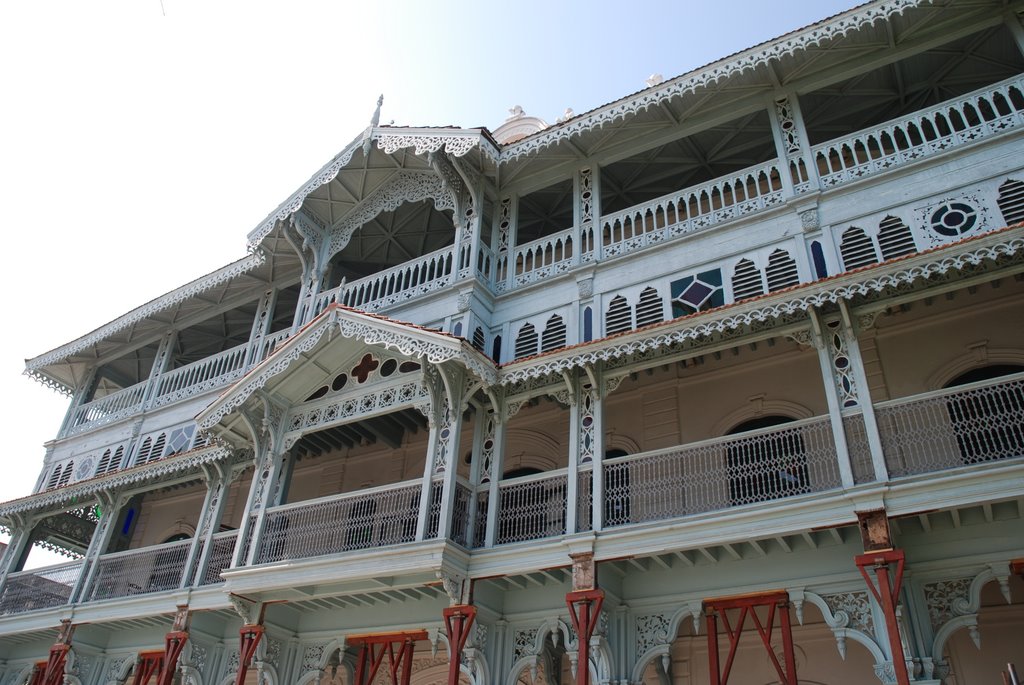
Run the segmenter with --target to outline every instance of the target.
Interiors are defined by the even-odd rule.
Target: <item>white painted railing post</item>
[[[244,369],[248,370],[262,361],[261,355],[264,341],[269,332],[273,319],[273,312],[276,306],[277,298],[277,289],[267,289],[259,301],[249,337],[249,344],[244,363]]]
[[[70,594],[68,604],[89,601],[88,593],[97,568],[99,558],[107,547],[115,532],[117,522],[121,508],[127,502],[127,497],[116,491],[101,491],[98,496],[101,511],[100,520],[94,531],[93,536],[82,560],[83,566],[75,585]]]
[[[35,524],[34,520],[24,519],[13,527],[11,539],[0,558],[0,596],[3,595],[9,574],[18,571],[25,560],[31,541],[32,532]]]
[[[163,373],[170,368],[173,357],[173,348],[177,340],[177,333],[171,330],[161,340],[149,376],[142,399],[142,408],[148,408],[159,394],[159,387]]]
[[[488,500],[485,536],[485,547],[493,547],[495,543],[500,512],[500,496],[499,487],[504,469],[506,425],[509,419],[509,412],[506,403],[502,397],[498,399],[500,406],[495,408],[493,419],[492,448],[489,460],[487,460],[485,439],[484,468],[485,473],[481,476],[488,479]]]
[[[832,434],[835,445],[841,481],[844,488],[850,488],[855,484],[843,420],[843,403],[834,373],[834,365],[833,346],[826,340],[827,332],[817,311],[811,308],[810,312],[812,327],[810,334],[810,342],[817,352],[829,413]]]
[[[80,407],[85,403],[85,399],[93,389],[96,381],[96,374],[97,370],[94,366],[87,374],[82,384],[74,393],[72,400],[63,420],[57,436],[65,437],[70,429],[74,424],[76,415]]]

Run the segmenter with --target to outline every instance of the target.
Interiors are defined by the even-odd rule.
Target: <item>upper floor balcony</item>
[[[837,505],[849,517],[849,497],[887,487],[892,491],[920,486],[922,476],[949,480],[954,489],[994,468],[1011,467],[1016,474],[1024,464],[1024,371],[877,403],[874,410],[884,453],[881,476],[872,461],[861,410],[845,411],[842,417],[844,440],[836,441],[834,418],[825,415],[732,432],[724,436],[620,456],[612,449],[598,466],[570,470],[563,467],[523,476],[514,468],[492,486],[457,476],[448,541],[477,555],[519,545],[558,540],[595,530],[594,520],[602,520],[597,538],[607,535],[643,537],[670,527],[676,540],[685,540],[689,528],[700,539],[708,515],[727,511],[757,516],[760,533],[767,538],[788,531],[786,518],[806,526],[806,510],[815,517],[813,527],[829,526]],[[320,558],[343,559],[356,553],[396,551],[436,537],[441,513],[440,489],[428,489],[430,500],[421,508],[422,481],[415,479],[268,507],[258,545],[244,578],[229,572],[233,589],[265,582],[258,569],[270,575],[285,567],[293,586],[300,581],[302,564]],[[230,570],[240,539],[235,529],[200,539],[190,538],[102,554],[86,565],[81,561],[9,574],[0,593],[0,617],[63,607],[70,602],[82,606],[143,595],[161,596],[185,588],[215,587],[224,582],[221,573]],[[592,495],[598,487],[604,492],[598,501]]]

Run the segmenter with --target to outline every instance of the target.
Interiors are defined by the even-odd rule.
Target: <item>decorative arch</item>
[[[946,644],[953,634],[963,628],[967,628],[976,644],[980,644],[980,637],[977,633],[978,615],[981,605],[981,596],[982,590],[989,582],[998,581],[1001,591],[1008,604],[1012,603],[1007,583],[1009,572],[1008,564],[1005,575],[997,574],[991,566],[976,575],[972,580],[968,589],[966,597],[958,598],[952,601],[950,608],[954,616],[948,620],[936,631],[932,645],[932,655],[935,663],[941,663]]]
[[[178,661],[178,669],[181,673],[181,685],[203,685],[203,681],[201,672],[194,664],[192,659],[193,643],[191,639],[185,641],[186,642]]]
[[[845,660],[845,641],[849,639],[862,644],[869,652],[874,660],[876,667],[880,667],[887,663],[888,659],[878,644],[872,636],[858,629],[850,627],[852,618],[848,612],[838,608],[834,613],[823,597],[813,592],[805,591],[802,593],[804,601],[808,601],[819,609],[825,620],[826,625],[832,630],[840,654]]]
[[[815,414],[806,406],[785,400],[759,398],[736,409],[720,419],[713,425],[713,435],[718,436],[724,435],[735,426],[763,416],[776,415],[791,417],[794,421],[810,418]]]
[[[677,637],[684,621],[688,619],[692,621],[694,635],[700,635],[700,620],[703,614],[702,601],[696,600],[679,607],[672,615],[665,628],[653,631],[655,644],[637,656],[631,674],[630,683],[643,683],[643,674],[650,663],[656,659],[670,658],[671,645]]]
[[[325,263],[347,246],[355,231],[385,211],[393,211],[403,204],[430,199],[437,210],[454,210],[456,205],[456,197],[440,176],[433,172],[402,171],[398,173],[384,185],[372,193],[359,204],[351,214],[330,229],[330,238],[324,259]]]
[[[1005,365],[1017,365],[1024,366],[1024,349],[1004,348],[990,348],[985,345],[978,345],[959,352],[933,372],[928,378],[926,386],[929,391],[944,389],[951,381],[967,372],[988,366]]]

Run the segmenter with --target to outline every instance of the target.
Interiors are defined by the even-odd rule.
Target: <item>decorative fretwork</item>
[[[854,375],[852,360],[847,349],[847,343],[841,320],[827,321],[823,332],[829,351],[836,385],[840,403],[843,408],[855,407],[859,405],[857,385]]]
[[[796,155],[800,153],[801,149],[801,142],[792,107],[789,101],[788,97],[781,97],[775,100],[775,108],[783,138],[784,147],[787,155]]]
[[[403,148],[414,147],[415,154],[420,155],[437,152],[443,148],[444,152],[455,157],[461,157],[465,155],[480,143],[480,138],[479,134],[467,135],[448,134],[438,135],[411,133],[394,134],[378,133],[376,137],[378,147],[387,154],[392,154]]]
[[[286,559],[309,558],[358,549],[364,549],[409,542],[415,538],[422,484],[417,481],[382,487],[266,509],[264,533],[256,557],[256,563],[264,563]]]
[[[324,659],[326,648],[329,643],[325,642],[315,643],[304,647],[302,654],[300,666],[300,677],[306,674],[319,669]]]
[[[573,257],[576,250],[573,235],[573,229],[569,228],[515,247],[511,251],[514,287],[525,286],[569,271],[574,262]],[[499,284],[499,292],[503,290],[506,284]]]
[[[953,617],[969,613],[970,589],[972,578],[959,578],[961,579],[948,580],[925,584],[923,590],[933,631],[937,630]]]
[[[438,476],[444,473],[449,468],[451,459],[451,451],[450,447],[453,435],[458,423],[453,413],[448,396],[444,395],[437,412],[437,437],[433,462],[433,475]]]
[[[1003,216],[1004,222],[1008,225],[1024,221],[1024,182],[1016,179],[1009,179],[1000,185],[998,191],[997,204]]]
[[[514,647],[513,656],[515,662],[526,656],[534,654],[536,649],[536,642],[538,631],[537,629],[524,629],[522,630],[516,630],[514,634]]]
[[[874,635],[873,617],[870,603],[866,592],[854,591],[856,592],[845,592],[823,595],[823,599],[836,620],[838,627],[848,627],[862,632],[870,636]]]
[[[671,640],[669,633],[672,618],[666,613],[636,616],[636,652],[638,656],[645,654],[652,647],[669,644]]]
[[[439,211],[455,209],[456,197],[442,178],[433,172],[403,171],[398,173],[384,185],[371,193],[344,219],[331,228],[331,237],[328,249],[328,257],[342,250],[348,243],[355,231],[385,211],[393,211],[403,204],[428,199],[433,200],[435,208]]]
[[[1024,97],[1024,78],[1017,76],[904,117],[887,122],[814,147],[812,153],[821,172],[821,187],[829,188],[881,172],[988,138],[1021,126]]]
[[[579,436],[579,464],[592,462],[594,458],[597,437],[595,432],[598,428],[596,424],[596,411],[599,401],[598,389],[589,384],[585,384],[579,389],[580,398],[579,409],[580,413]]]
[[[318,401],[307,405],[301,405],[292,410],[287,417],[287,432],[292,433],[299,431],[304,433],[401,408],[414,406],[429,400],[429,393],[425,385],[419,379],[398,385],[376,386],[360,394],[353,395],[347,393],[333,400]]]
[[[648,246],[661,243],[729,221],[747,216],[782,203],[782,185],[779,166],[774,161],[718,178],[701,185],[684,189],[601,218],[600,222],[603,256],[607,258],[629,253]]]
[[[1024,373],[928,394],[924,396],[881,403],[875,409],[888,471],[891,476],[901,476],[935,471],[1019,456],[1024,453]]]

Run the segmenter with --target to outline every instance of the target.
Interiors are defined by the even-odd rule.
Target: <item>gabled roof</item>
[[[461,365],[488,387],[497,382],[497,368],[493,362],[474,348],[464,339],[445,333],[338,305],[332,304],[314,320],[280,346],[272,355],[229,388],[197,416],[196,420],[201,428],[207,429],[217,424],[245,403],[254,393],[272,389],[283,384],[294,372],[285,373],[300,360],[309,360],[315,352],[342,341],[365,347],[378,347],[395,351],[408,358],[434,364],[453,362]],[[303,385],[287,392],[310,390]],[[325,372],[317,366],[319,375]]]

